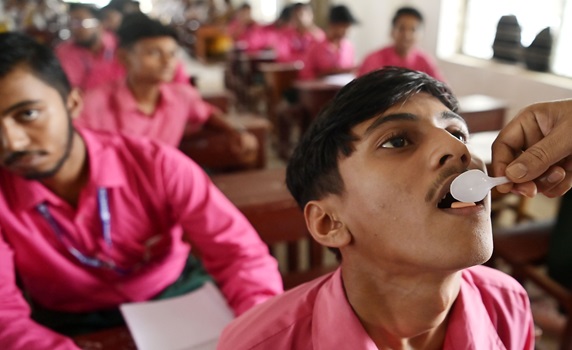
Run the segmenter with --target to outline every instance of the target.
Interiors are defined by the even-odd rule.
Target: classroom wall
[[[363,23],[350,31],[350,39],[355,45],[359,63],[368,52],[392,42],[389,36],[391,16],[399,6],[408,5],[417,7],[424,15],[426,24],[423,39],[419,46],[434,55],[449,84],[457,95],[486,94],[505,100],[509,106],[509,119],[521,108],[528,104],[539,101],[567,98],[572,98],[572,79],[554,76],[550,74],[531,72],[516,66],[501,64],[493,61],[473,59],[451,53],[455,45],[453,32],[460,19],[456,11],[457,6],[462,6],[462,0],[411,0],[407,1],[389,0],[353,0],[349,1],[334,1],[334,3],[346,3]],[[445,28],[443,35],[449,35],[445,38],[439,38],[439,27]],[[438,40],[446,40],[439,44]],[[437,57],[438,46],[440,55]],[[441,13],[445,14],[441,19]]]

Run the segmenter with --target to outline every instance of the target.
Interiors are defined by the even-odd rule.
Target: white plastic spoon
[[[451,184],[450,189],[451,195],[456,199],[462,202],[477,202],[483,200],[492,188],[499,185],[510,182],[506,177],[490,177],[482,171],[475,169],[464,172],[457,177],[456,177]]]

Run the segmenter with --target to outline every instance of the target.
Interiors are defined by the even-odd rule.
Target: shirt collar
[[[376,346],[363,327],[354,312],[346,297],[341,276],[341,268],[338,268],[317,295],[313,315],[313,319],[318,321],[312,323],[312,331],[313,337],[312,341],[314,349],[319,350],[324,349],[335,349],[340,347],[343,343],[345,348],[352,349],[377,350]]]
[[[348,345],[347,348],[358,349],[377,349],[376,345],[366,332],[353,310],[346,297],[341,276],[341,268],[338,269],[320,291],[316,299],[313,318],[319,322],[313,322],[312,328],[314,350],[339,348],[340,344]],[[482,302],[475,302],[483,299],[474,284],[467,280],[468,274],[463,273],[460,292],[451,311],[450,320],[443,349],[477,350],[482,349],[506,349],[500,339],[487,311]]]
[[[102,187],[109,188],[123,186],[128,182],[124,172],[122,171],[123,165],[113,147],[114,139],[104,140],[100,139],[96,133],[83,129],[77,129],[86,146],[89,164],[89,180],[85,187],[89,190]],[[5,174],[13,179],[13,190],[10,196],[17,210],[28,210],[43,202],[48,202],[55,205],[62,204],[62,199],[55,195],[40,182],[35,180],[28,180],[13,174]]]
[[[476,350],[483,349],[506,349],[500,338],[482,301],[482,296],[472,282],[466,279],[472,279],[468,273],[463,272],[463,277],[459,294],[451,311],[444,347],[444,349]]]

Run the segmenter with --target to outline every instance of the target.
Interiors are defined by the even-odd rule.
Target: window
[[[494,40],[499,19],[504,15],[515,15],[521,27],[521,44],[525,47],[529,46],[539,32],[549,26],[554,40],[551,57],[551,69],[553,73],[572,77],[572,48],[569,44],[572,40],[572,0],[541,0],[533,1],[511,0],[466,0],[464,28],[461,49],[462,53],[469,56],[488,59],[493,56],[492,44]]]

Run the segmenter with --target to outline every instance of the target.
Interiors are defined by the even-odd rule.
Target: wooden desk
[[[119,327],[80,336],[73,337],[74,342],[81,348],[87,350],[136,350],[137,348],[133,339],[127,327]]]
[[[286,241],[293,241],[308,235],[304,217],[285,185],[285,168],[268,169],[217,175],[212,176],[212,181],[248,219],[266,243],[271,244]]]
[[[202,130],[193,134],[184,135],[178,148],[197,163],[213,171],[226,171],[264,168],[267,160],[267,141],[271,126],[269,121],[262,117],[251,113],[240,113],[227,116],[228,121],[232,124],[243,127],[255,136],[258,142],[258,154],[252,163],[246,164],[239,163],[236,158],[229,151],[229,145],[228,140],[225,134],[218,131],[208,130]]]
[[[303,63],[299,61],[296,62],[282,63],[277,62],[269,63],[261,63],[258,67],[262,74],[264,79],[264,83],[266,87],[266,107],[269,118],[276,127],[276,107],[281,100],[285,91],[291,88],[298,76],[299,72],[303,67]]]
[[[465,120],[469,127],[469,131],[472,133],[487,131],[499,130],[503,127],[508,106],[505,101],[490,96],[477,94],[458,97],[459,105],[460,106],[459,113]]]
[[[334,97],[340,89],[348,83],[355,77],[351,74],[341,74],[329,76],[321,79],[307,81],[298,81],[294,82],[294,87],[298,90],[299,102],[306,112],[306,116],[310,119],[301,123],[302,127],[301,133],[303,133],[309,124],[311,120],[315,119],[319,113]]]
[[[288,289],[317,277],[332,270],[332,266],[324,266],[323,259],[323,252],[324,248],[314,241],[308,232],[303,214],[287,189],[285,183],[285,168],[268,169],[212,176],[212,181],[246,217],[257,231],[262,239],[270,248],[271,252],[276,255],[275,244],[286,243],[287,253],[287,260],[285,265],[280,266],[283,277],[284,287]],[[300,247],[299,242],[307,242],[309,249],[304,252]],[[309,266],[304,266],[301,256],[306,253]]]

